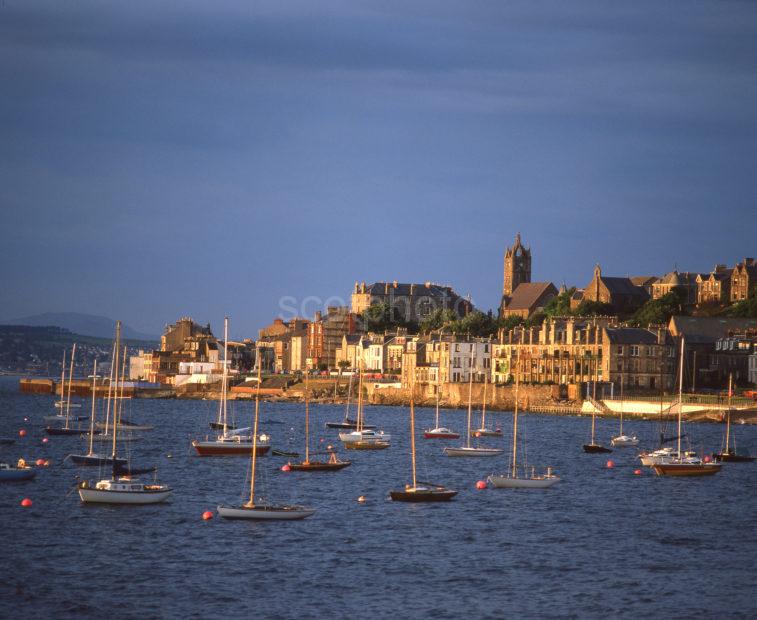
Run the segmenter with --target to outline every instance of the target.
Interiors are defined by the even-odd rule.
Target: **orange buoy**
[[[208,521],[206,520],[211,520],[214,516],[213,512],[211,511],[204,511],[202,515],[202,519]]]
[[[33,504],[32,500],[28,498],[24,498],[21,502],[21,506],[24,507],[31,507]]]
[[[25,429],[20,429],[18,434],[19,434],[20,437],[25,437],[27,433]]]
[[[486,481],[482,480],[480,480],[476,482],[476,489],[482,490],[487,488],[487,484]]]
[[[285,465],[281,467],[281,471],[285,472],[289,472],[291,469],[289,464],[285,464]]]
[[[361,496],[363,495],[359,496],[357,500],[359,504],[360,503],[365,503],[366,501],[366,500],[365,496]]]
[[[634,475],[642,475],[642,471],[641,469],[637,469],[633,471]]]
[[[46,460],[41,458],[36,460],[36,465],[39,466],[44,466]]]
[[[327,450],[333,450],[333,447],[330,443],[327,447]]]
[[[608,460],[606,464],[606,467],[609,468],[614,468],[615,466],[614,461],[610,460]]]
[[[481,437],[481,433],[480,432],[476,432],[475,435],[475,437],[479,438]]]

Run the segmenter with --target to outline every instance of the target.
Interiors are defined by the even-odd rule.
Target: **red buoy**
[[[633,471],[634,475],[642,475],[642,471],[641,469],[637,469]]]
[[[49,438],[45,437],[41,440],[43,441],[41,442],[45,444],[49,442]]]
[[[476,482],[476,489],[482,490],[487,488],[487,484],[486,481],[482,480],[480,480]]]
[[[25,429],[20,429],[18,434],[19,434],[20,437],[25,437],[27,433]]]
[[[614,461],[610,460],[608,460],[606,464],[606,467],[609,468],[614,468],[615,464],[614,465]]]
[[[36,465],[39,466],[44,466],[46,460],[41,458],[36,460]]]
[[[33,504],[32,500],[28,498],[24,498],[21,502],[21,506],[24,507],[31,507]]]
[[[285,464],[285,465],[281,467],[281,471],[285,472],[289,472],[291,469],[289,465],[290,464]]]
[[[712,460],[711,456],[707,455],[705,457],[704,455],[703,462],[706,463],[710,463]]]
[[[211,519],[215,516],[214,515],[212,511],[204,511],[202,515],[203,520],[207,520],[206,521]]]
[[[481,437],[481,433],[480,432],[476,432],[475,435],[475,437],[479,438]]]

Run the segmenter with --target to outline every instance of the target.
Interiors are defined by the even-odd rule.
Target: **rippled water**
[[[134,400],[126,406],[128,416],[157,426],[130,447],[135,463],[159,465],[159,479],[175,488],[173,500],[165,505],[114,508],[81,505],[73,487],[78,473],[94,479],[97,469],[77,469],[62,459],[79,446],[76,438],[54,437],[44,446],[42,417],[52,411],[52,397],[20,395],[14,378],[0,378],[0,436],[15,435],[23,427],[30,435],[1,450],[0,460],[51,458],[54,463],[32,482],[0,485],[0,521],[4,526],[0,588],[3,616],[152,617],[279,617],[283,618],[428,617],[486,617],[757,616],[756,577],[757,464],[731,464],[715,477],[689,480],[657,478],[648,470],[636,477],[633,449],[614,451],[615,469],[606,469],[607,455],[586,455],[580,450],[589,433],[589,418],[530,416],[523,417],[531,462],[554,466],[564,480],[549,491],[475,490],[476,481],[504,468],[504,458],[454,459],[442,455],[442,447],[460,442],[418,439],[419,476],[460,490],[457,500],[448,504],[404,504],[387,501],[388,490],[401,487],[410,477],[408,420],[405,408],[368,407],[367,418],[392,434],[392,448],[376,452],[347,452],[354,465],[336,473],[283,473],[284,458],[261,458],[261,489],[270,500],[303,502],[317,508],[317,513],[306,521],[265,523],[201,520],[202,512],[243,497],[248,460],[200,458],[190,454],[189,439],[205,433],[216,406],[215,402]],[[277,449],[302,450],[303,406],[263,403],[262,417]],[[325,443],[336,442],[336,431],[324,429],[325,420],[341,419],[342,407],[313,405],[313,423]],[[723,428],[698,424],[691,429],[695,447],[719,448]],[[627,423],[626,427],[651,446],[658,428],[650,422]],[[489,445],[509,445],[510,414],[493,413],[494,423],[503,427],[506,438],[488,440]],[[739,444],[757,449],[757,428],[736,426]],[[464,411],[444,411],[444,423],[462,431]],[[605,442],[616,432],[617,421],[598,421],[598,436]],[[418,430],[432,423],[433,410],[418,410]],[[234,403],[236,416],[249,417],[252,405]],[[29,510],[18,505],[25,496],[35,501]]]

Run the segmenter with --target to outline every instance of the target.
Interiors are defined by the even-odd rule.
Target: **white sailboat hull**
[[[622,436],[615,437],[611,439],[611,444],[615,447],[632,447],[637,446],[639,442],[638,438],[625,435],[620,435]]]
[[[387,434],[382,431],[364,430],[362,431],[355,431],[347,433],[339,433],[339,438],[343,443],[366,442],[382,442],[389,443],[391,439],[391,435]]]
[[[556,476],[549,476],[530,478],[516,478],[505,476],[492,475],[488,477],[489,482],[496,488],[515,488],[542,489],[551,487],[561,480]]]
[[[285,506],[257,505],[253,507],[235,507],[219,505],[217,509],[219,516],[229,519],[262,520],[294,520],[303,519],[311,516],[315,513],[315,509],[309,508],[302,506]]]
[[[168,487],[155,485],[157,488],[153,490],[149,489],[131,490],[118,490],[91,488],[79,488],[79,493],[81,501],[85,503],[111,504],[126,505],[143,505],[160,503],[166,501],[170,496],[173,490]]]
[[[443,452],[450,457],[493,457],[502,454],[505,450],[494,448],[476,448],[472,447],[470,448],[464,447],[454,448],[446,447]]]

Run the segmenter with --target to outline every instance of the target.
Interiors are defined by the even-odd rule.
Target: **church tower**
[[[506,249],[504,260],[504,270],[503,297],[508,298],[512,296],[513,292],[519,284],[531,282],[531,254],[530,249],[523,246],[521,242],[520,232],[515,236],[515,242],[513,246]]]

